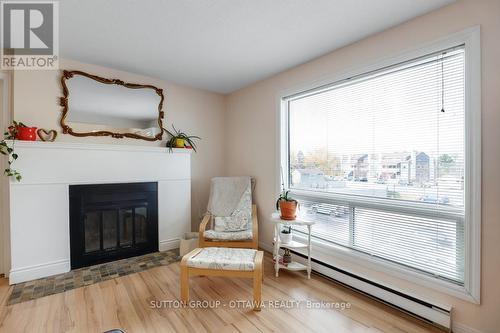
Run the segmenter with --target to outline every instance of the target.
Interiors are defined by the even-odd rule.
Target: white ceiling
[[[60,54],[64,57],[163,79],[220,93],[228,93],[378,32],[450,3],[455,0],[140,0],[60,0]]]

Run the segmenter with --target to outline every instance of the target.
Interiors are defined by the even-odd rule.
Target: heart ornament
[[[56,137],[57,137],[57,132],[54,130],[50,130],[48,131],[44,129],[41,128],[37,130],[38,137],[43,141],[51,142],[55,141]]]

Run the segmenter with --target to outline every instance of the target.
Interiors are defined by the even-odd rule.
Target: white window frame
[[[277,97],[277,133],[278,151],[276,177],[276,193],[279,193],[281,186],[281,171],[285,180],[289,179],[288,150],[288,104],[287,99],[294,95],[302,94],[307,91],[335,85],[351,78],[401,63],[460,45],[465,45],[465,176],[464,256],[464,285],[461,286],[400,265],[376,258],[358,251],[318,240],[312,241],[319,251],[332,257],[332,263],[337,258],[419,284],[425,287],[475,303],[480,305],[481,247],[481,66],[480,27],[476,26],[421,46],[358,68],[349,70],[341,74],[326,77],[279,93]],[[291,189],[291,194],[302,198],[313,199],[320,202],[342,201],[343,195],[332,193],[321,193]],[[392,208],[396,203],[400,212],[421,212],[419,203],[401,202],[391,202]],[[366,199],[360,198],[358,203],[363,206],[376,205],[379,209],[387,200],[372,198]],[[457,213],[450,209],[444,215],[451,216]],[[349,196],[350,203],[354,198]]]

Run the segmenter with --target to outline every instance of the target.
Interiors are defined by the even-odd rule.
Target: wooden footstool
[[[185,255],[182,259],[180,264],[181,268],[181,279],[180,283],[181,295],[181,300],[185,305],[189,298],[189,276],[194,275],[215,276],[249,278],[253,278],[253,303],[255,312],[260,310],[262,282],[263,276],[263,269],[262,265],[263,255],[263,251],[259,251],[252,249],[210,247],[206,248],[197,248]]]

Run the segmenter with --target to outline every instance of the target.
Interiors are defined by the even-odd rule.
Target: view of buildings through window
[[[465,149],[464,144],[464,48],[456,48],[420,59],[299,97],[288,100],[289,142],[289,187],[293,189],[357,196],[382,198],[427,204],[430,212],[449,208],[464,212]],[[315,233],[317,237],[345,245],[409,266],[459,281],[463,278],[463,220],[427,219],[421,216],[407,216],[353,208],[348,202],[344,205],[317,204],[313,202],[303,202],[307,213],[314,214],[319,223]],[[350,221],[349,216],[355,212],[357,216]]]
[[[290,125],[290,145],[291,183],[293,187],[408,200],[463,206],[464,162],[464,138],[463,49],[439,61],[432,62],[404,70],[398,70],[314,95],[291,101],[289,109]]]

